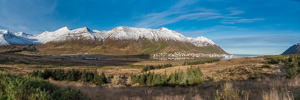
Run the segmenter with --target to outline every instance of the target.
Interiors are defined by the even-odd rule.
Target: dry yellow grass
[[[204,77],[207,81],[210,80],[218,81],[223,80],[246,80],[249,78],[249,74],[254,74],[258,73],[263,74],[276,74],[281,73],[280,67],[283,67],[281,66],[271,66],[271,68],[264,68],[260,67],[264,64],[264,58],[252,58],[247,57],[243,58],[238,58],[227,60],[222,60],[218,62],[195,65],[191,65],[194,66],[199,66],[201,69],[204,75]],[[181,70],[185,72],[187,68],[192,67],[189,65],[183,65],[185,66],[179,65],[180,66],[171,67],[163,69],[159,69],[153,70],[150,71],[158,74],[162,74],[166,73],[169,74],[176,71]]]
[[[192,66],[200,66],[200,67],[206,78],[207,82],[198,86],[182,87],[145,87],[141,86],[131,87],[127,87],[124,85],[118,88],[109,84],[107,84],[100,86],[90,84],[74,82],[63,82],[50,80],[51,83],[65,88],[69,86],[82,92],[93,100],[105,99],[116,100],[121,100],[119,99],[128,100],[183,100],[181,99],[190,100],[213,99],[216,95],[216,90],[224,88],[228,90],[234,89],[237,94],[243,91],[244,96],[239,97],[245,100],[255,100],[264,98],[272,100],[292,100],[293,96],[291,93],[296,94],[300,94],[299,91],[300,82],[299,77],[292,79],[285,79],[285,73],[280,64],[273,65],[269,68],[264,68],[260,67],[264,64],[264,58],[236,58],[229,60],[222,60],[218,62],[196,65]],[[102,67],[96,66],[62,66],[40,65],[32,65],[18,64],[16,65],[0,65],[0,71],[14,74],[25,75],[35,69],[41,70],[45,68],[52,69],[61,68],[67,70],[73,69],[81,70],[86,69],[89,71],[96,71],[99,73],[104,72],[108,76],[113,74],[116,78],[114,83],[118,84],[119,80],[123,81],[121,78],[117,79],[119,74],[129,76],[129,74],[141,74],[141,68],[121,66],[106,66]],[[180,69],[184,71],[191,66],[181,66],[182,62],[172,61],[143,61],[134,63],[132,65],[155,65],[171,63],[178,66],[162,69],[151,70],[154,72],[162,74],[166,72],[170,73]],[[270,76],[262,78],[260,81],[249,79],[249,75],[253,72],[255,76],[256,71],[260,71],[259,74],[262,75],[266,74]],[[219,85],[223,82],[216,82],[220,80],[231,81],[230,83],[225,83],[225,85]],[[215,82],[211,82],[213,76]],[[108,79],[111,83],[114,80]],[[235,81],[236,80],[246,80],[244,81]],[[286,91],[290,91],[288,95]],[[275,90],[272,89],[274,86]]]
[[[263,91],[262,94],[262,99],[265,100],[294,100],[293,94],[292,94],[287,91],[279,91],[274,88],[270,89],[272,90],[267,91]]]
[[[123,87],[119,88],[113,87],[102,87],[95,85],[86,84],[74,82],[65,82],[50,80],[50,82],[56,85],[64,88],[71,87],[79,90],[85,94],[90,98],[93,100],[181,100],[185,99],[192,100],[202,100],[202,99],[201,95],[197,89],[186,88],[182,88],[178,87],[179,88],[165,87]]]

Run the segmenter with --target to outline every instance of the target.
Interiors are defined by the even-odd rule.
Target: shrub
[[[267,59],[267,63],[270,64],[277,64],[281,61],[282,62],[286,62],[286,58],[285,60],[283,56],[274,56],[272,57]]]
[[[235,89],[232,87],[232,83],[225,83],[222,87],[222,88],[219,92],[219,90],[216,91],[217,97],[216,95],[215,100],[242,100],[244,93],[244,92],[237,89]]]
[[[267,64],[263,65],[262,64],[262,68],[271,68],[271,66]]]
[[[287,78],[291,78],[296,76],[298,72],[298,68],[296,67],[292,67],[294,68],[289,68],[289,69],[286,75]]]
[[[13,75],[5,74],[0,74],[0,99],[3,100],[7,100],[5,99],[12,100],[83,100],[87,99],[81,92],[70,88],[62,89],[58,87],[51,84],[52,83],[47,82],[40,78],[32,77],[18,77]]]
[[[106,83],[107,83],[107,80],[103,71],[101,74],[101,76],[100,74],[99,76],[97,72],[94,72],[94,77],[93,82],[99,85]]]
[[[179,85],[181,86],[192,85],[200,84],[204,82],[202,78],[203,74],[200,68],[201,67],[189,67],[191,68],[187,68],[187,73],[182,73],[184,72],[180,70],[178,71],[172,72],[168,77],[166,73],[162,75],[160,74],[156,74],[153,72],[144,73],[140,75],[135,75],[131,74],[130,79],[131,77],[131,84],[139,83],[141,85],[168,85],[172,86]]]
[[[72,70],[65,73],[63,69],[59,69],[51,70],[45,69],[43,72],[38,70],[34,70],[31,74],[30,72],[30,76],[43,78],[46,79],[50,78],[51,77],[55,80],[60,80],[76,81],[80,80],[84,82],[89,82],[94,83],[100,85],[106,83],[107,83],[107,79],[104,73],[102,72],[99,76],[97,72],[88,72],[85,70],[81,72],[79,71],[75,71],[73,68]]]

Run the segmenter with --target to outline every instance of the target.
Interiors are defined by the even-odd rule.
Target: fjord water
[[[231,54],[235,56],[231,57],[225,57],[221,59],[230,59],[234,58],[247,57],[255,57],[264,56],[266,55],[253,54]]]
[[[254,57],[265,56],[267,55],[263,55],[259,54],[261,55],[257,54],[232,54],[235,55],[237,57]]]

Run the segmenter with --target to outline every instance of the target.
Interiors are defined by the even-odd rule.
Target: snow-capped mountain
[[[21,32],[19,32],[17,33],[12,31],[0,29],[0,46],[5,45],[33,45],[36,43],[32,42],[36,40],[34,39],[30,39],[26,37],[31,36],[31,35]]]
[[[164,52],[164,53],[173,52],[180,52],[207,53],[213,53],[226,54],[226,52],[211,40],[201,36],[196,38],[189,38],[179,33],[169,29],[163,27],[159,29],[136,28],[132,27],[117,27],[107,31],[90,30],[90,29],[86,27],[75,29],[70,29],[67,27],[63,27],[59,29],[51,32],[47,31],[37,35],[32,35],[25,33],[19,32],[17,33],[6,30],[0,30],[0,45],[37,45],[36,48],[41,54],[58,54],[87,52],[91,53],[100,54],[116,54],[125,55],[146,54],[150,54]]]
[[[132,27],[118,27],[111,29],[113,30],[106,31],[90,30],[89,28],[85,27],[72,30],[67,27],[63,27],[55,31],[50,32],[48,31],[42,33],[38,35],[33,35],[21,32],[16,33],[6,30],[0,30],[0,45],[18,44],[23,45],[40,44],[44,44],[50,42],[62,42],[68,40],[76,40],[81,39],[97,41],[105,41],[106,39],[121,40],[131,40],[146,39],[156,41],[167,41],[171,40],[173,41],[191,43],[198,47],[211,46],[218,46],[213,41],[202,36],[196,38],[192,38],[188,37],[188,38],[181,34],[172,30],[163,27],[159,29],[136,28]]]
[[[189,37],[187,38],[189,42],[193,44],[198,47],[211,46],[219,46],[211,40],[205,37],[201,36],[196,38],[191,38]]]
[[[91,34],[94,32],[90,31],[87,27],[79,28],[74,30],[70,30],[68,27],[64,27],[62,28],[61,28],[57,30],[52,32],[48,32],[48,31],[42,33],[34,37],[30,37],[33,39],[37,39],[37,41],[36,42],[44,44],[45,43],[53,41],[54,42],[59,42],[72,39],[94,39],[94,36]]]
[[[185,41],[188,39],[181,34],[163,27],[164,28],[156,29],[151,29],[141,28],[123,27],[117,27],[113,29],[108,31],[97,33],[95,34],[104,34],[102,33],[106,34],[101,37],[121,40],[128,39],[139,40],[137,39],[143,38],[151,40],[156,40],[154,41],[161,40],[166,40]]]
[[[18,32],[13,34],[17,36],[28,37],[33,37],[35,35],[25,33],[23,32]]]

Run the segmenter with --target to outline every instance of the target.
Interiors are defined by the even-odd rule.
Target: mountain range
[[[213,53],[227,53],[222,49],[215,43],[211,40],[207,38],[202,36],[195,38],[186,37],[178,32],[163,27],[159,29],[136,28],[132,27],[117,27],[110,30],[106,31],[91,30],[87,27],[80,28],[72,30],[67,27],[63,27],[59,29],[51,32],[47,31],[37,35],[33,35],[22,32],[15,32],[7,30],[0,29],[0,46],[11,45],[33,45],[42,53],[49,54],[75,53],[86,52],[100,54],[148,54],[160,52],[190,52]]]

